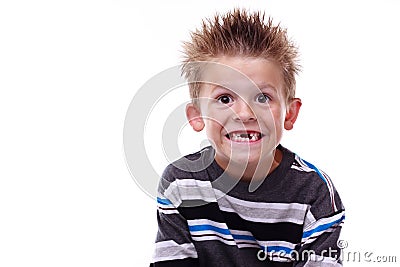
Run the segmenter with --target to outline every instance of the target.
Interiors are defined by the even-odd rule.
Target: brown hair
[[[184,58],[182,68],[182,73],[189,82],[190,95],[193,100],[197,99],[199,95],[200,85],[194,81],[199,81],[201,64],[194,64],[197,62],[202,62],[225,55],[228,56],[240,56],[261,57],[273,61],[281,68],[285,85],[285,91],[286,101],[295,98],[295,87],[296,83],[295,76],[300,70],[300,66],[297,61],[298,55],[298,48],[288,39],[286,30],[277,25],[273,25],[271,17],[265,23],[265,14],[258,12],[250,13],[245,10],[236,9],[223,15],[216,14],[213,20],[209,19],[203,20],[201,28],[191,33],[191,41],[183,43],[184,53]]]

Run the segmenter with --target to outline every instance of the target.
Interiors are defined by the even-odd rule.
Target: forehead
[[[244,89],[250,90],[252,89],[256,90],[266,88],[274,89],[279,92],[283,92],[284,84],[281,70],[277,64],[271,61],[261,58],[255,58],[243,57],[223,57],[217,58],[212,61],[205,63],[202,72],[201,79],[203,83],[226,88],[235,91],[240,91]]]

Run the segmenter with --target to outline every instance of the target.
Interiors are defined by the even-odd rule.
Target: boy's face
[[[187,116],[194,130],[199,131],[205,127],[206,133],[216,152],[215,158],[218,164],[225,168],[230,164],[245,166],[256,166],[260,161],[273,159],[275,150],[281,139],[284,128],[291,130],[295,121],[301,104],[300,99],[295,99],[288,103],[284,94],[284,84],[282,75],[278,66],[270,61],[258,58],[240,57],[221,57],[209,64],[203,73],[202,80],[206,82],[201,85],[200,93],[199,106],[188,104],[187,109]]]

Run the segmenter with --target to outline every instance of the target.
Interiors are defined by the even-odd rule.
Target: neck
[[[283,154],[279,149],[275,149],[271,154],[263,159],[256,163],[248,163],[244,168],[243,164],[230,162],[229,167],[227,164],[216,159],[216,161],[230,176],[249,182],[253,179],[263,179],[269,174],[275,170],[279,165],[282,159]]]

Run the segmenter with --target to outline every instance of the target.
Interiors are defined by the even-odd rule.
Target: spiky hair
[[[191,33],[191,40],[183,43],[184,57],[182,68],[182,73],[189,82],[190,95],[193,100],[199,97],[200,84],[194,81],[199,81],[201,68],[202,64],[195,64],[195,62],[201,62],[208,61],[223,56],[236,56],[259,57],[270,60],[278,65],[282,71],[285,87],[285,96],[287,101],[295,97],[296,75],[300,69],[298,62],[298,49],[288,37],[286,29],[280,27],[280,25],[274,25],[271,18],[265,19],[265,13],[255,12],[250,14],[247,10],[236,9],[223,15],[217,13],[213,19],[204,19],[200,28]]]

